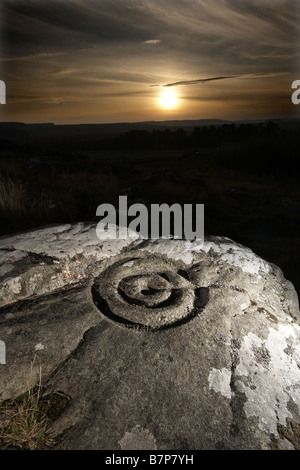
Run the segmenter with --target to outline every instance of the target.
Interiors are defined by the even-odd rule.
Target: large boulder
[[[0,312],[0,338],[6,345],[6,364],[0,364],[0,400],[11,398],[26,390],[29,371],[33,361],[33,382],[38,380],[40,366],[42,370],[44,396],[60,392],[69,398],[68,404],[49,429],[56,442],[56,449],[169,450],[192,449],[300,449],[300,319],[297,294],[291,283],[285,279],[280,269],[257,256],[249,249],[223,237],[208,237],[205,242],[174,240],[142,240],[133,235],[127,240],[101,241],[96,238],[95,224],[78,224],[74,226],[50,227],[1,239],[0,254],[4,260],[1,268],[3,297]],[[32,278],[42,280],[34,289]]]

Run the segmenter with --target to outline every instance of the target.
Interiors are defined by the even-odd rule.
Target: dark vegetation
[[[128,195],[128,204],[139,201],[145,204],[158,203],[205,203],[205,234],[226,236],[248,246],[265,259],[278,265],[300,292],[299,260],[300,246],[300,195],[299,180],[300,132],[299,121],[289,122],[225,123],[197,126],[147,124],[143,125],[78,126],[28,125],[12,123],[0,123],[0,236],[42,225],[89,220],[97,220],[95,216],[97,205],[108,202],[118,205],[119,194]]]

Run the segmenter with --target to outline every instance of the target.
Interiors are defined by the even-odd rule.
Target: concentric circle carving
[[[100,311],[114,321],[130,326],[155,330],[178,324],[187,320],[201,312],[208,299],[208,289],[199,287],[189,280],[189,274],[188,269],[182,269],[182,262],[180,265],[159,255],[144,256],[144,254],[133,258],[126,258],[111,265],[96,278],[92,287],[93,300]]]

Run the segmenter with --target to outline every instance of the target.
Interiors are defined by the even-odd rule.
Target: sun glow
[[[176,93],[172,90],[166,90],[168,91],[163,91],[160,97],[160,103],[163,108],[168,109],[174,109],[177,105],[178,99]]]

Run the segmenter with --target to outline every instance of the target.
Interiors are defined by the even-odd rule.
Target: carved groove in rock
[[[208,288],[204,288],[189,280],[188,268],[184,269],[171,260],[167,260],[159,255],[146,256],[142,255],[137,257],[124,259],[111,265],[96,278],[92,287],[92,292],[94,303],[101,312],[115,322],[124,324],[128,327],[145,328],[151,330],[156,330],[172,326],[176,326],[189,320],[201,312],[208,301]]]

